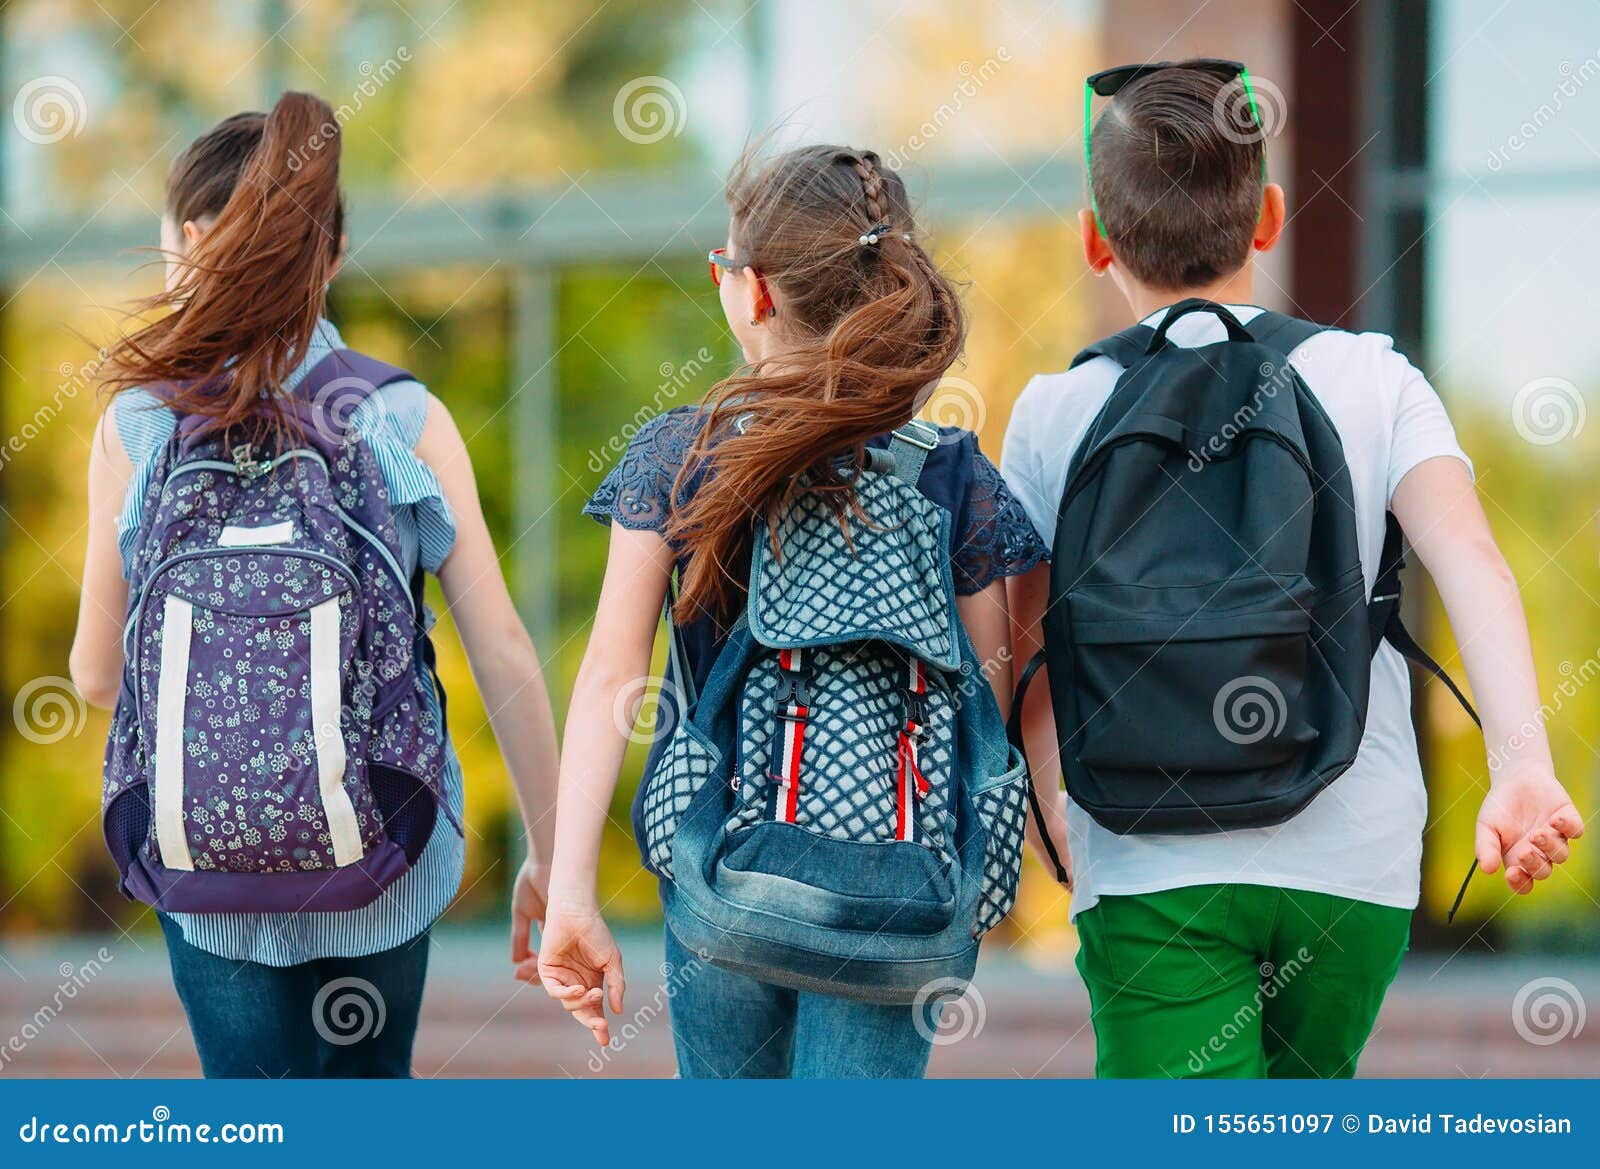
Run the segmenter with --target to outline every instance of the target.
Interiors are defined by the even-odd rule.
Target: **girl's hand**
[[[511,955],[513,963],[519,967],[530,962],[529,982],[536,973],[536,954],[531,947],[531,929],[536,922],[543,929],[547,911],[550,870],[530,855],[523,863],[516,877],[512,897],[512,916]]]
[[[624,981],[621,954],[598,909],[560,910],[551,913],[544,925],[536,975],[550,995],[562,1003],[578,1022],[590,1029],[600,1047],[610,1043],[609,1026],[604,1013],[608,1001],[612,1012],[620,1015],[623,1009]],[[519,964],[517,977],[531,981],[531,973],[525,973],[530,963]]]

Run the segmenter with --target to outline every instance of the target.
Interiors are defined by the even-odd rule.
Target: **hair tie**
[[[891,226],[886,223],[880,223],[868,229],[866,233],[859,237],[859,245],[864,246],[876,246],[882,238],[891,233]],[[903,237],[909,239],[909,234]]]

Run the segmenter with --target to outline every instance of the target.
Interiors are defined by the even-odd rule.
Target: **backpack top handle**
[[[1230,310],[1222,304],[1201,298],[1191,298],[1181,301],[1169,308],[1160,324],[1156,329],[1145,350],[1146,354],[1154,354],[1166,343],[1167,335],[1171,327],[1178,319],[1196,312],[1209,312],[1220,320],[1226,329],[1230,340],[1249,342],[1254,340],[1252,335]]]

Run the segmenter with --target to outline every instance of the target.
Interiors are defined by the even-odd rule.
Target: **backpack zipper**
[[[237,463],[220,460],[206,459],[187,462],[174,469],[163,482],[162,491],[175,479],[182,475],[201,470],[219,471],[242,478],[251,479],[269,472],[284,461],[303,456],[315,462],[331,477],[331,472],[325,459],[317,452],[308,448],[295,448],[263,463],[252,463],[248,474]],[[387,547],[377,535],[358,522],[335,501],[332,506],[342,523],[361,537],[379,553],[404,593],[409,610],[415,619],[417,615],[415,600],[411,594],[410,583]]]
[[[324,563],[346,578],[351,586],[352,594],[358,604],[362,603],[362,593],[359,580],[351,569],[335,558],[314,550],[286,549],[280,545],[244,545],[229,549],[206,548],[189,550],[170,557],[159,563],[146,580],[134,610],[133,633],[134,652],[142,635],[143,619],[150,593],[156,580],[172,566],[197,558],[215,556],[219,554],[260,553],[284,556],[298,556]],[[133,690],[135,720],[142,726],[142,696],[136,683]],[[125,641],[124,649],[125,661],[131,666],[134,655]]]

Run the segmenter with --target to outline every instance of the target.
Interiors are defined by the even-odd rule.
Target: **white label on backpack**
[[[162,864],[169,870],[194,871],[184,824],[184,728],[192,628],[192,604],[169,594],[164,603],[161,658],[157,696],[154,795],[155,836]]]
[[[339,598],[335,597],[310,609],[310,679],[314,743],[319,779],[319,790],[331,837],[336,866],[343,867],[362,859],[363,848],[356,814],[343,782],[347,762],[341,723],[341,671]]]
[[[218,547],[228,547],[274,545],[288,543],[292,540],[294,533],[292,521],[286,521],[259,527],[247,527],[227,526],[222,529],[218,539]]]

